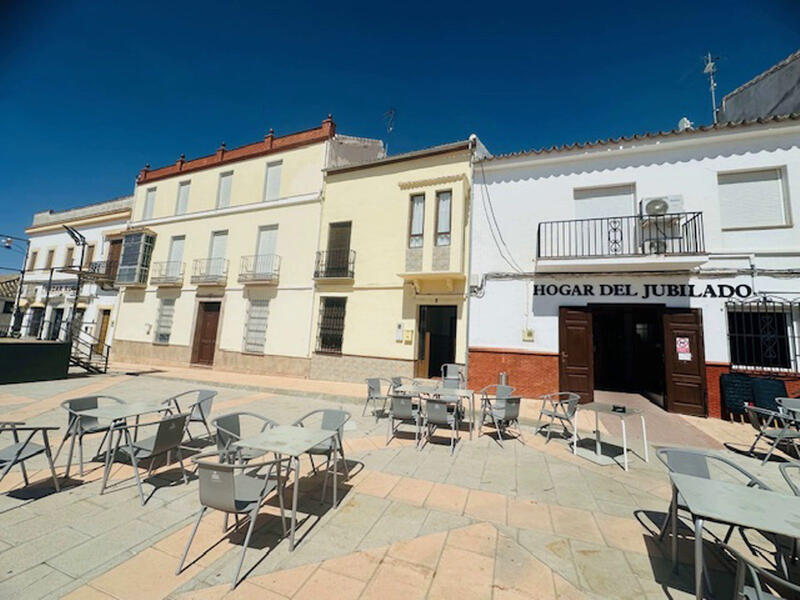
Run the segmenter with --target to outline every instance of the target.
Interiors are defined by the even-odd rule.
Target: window
[[[131,233],[124,236],[116,281],[130,284],[137,283],[142,284],[146,283],[148,275],[152,250],[155,238],[154,236],[142,233]]]
[[[35,307],[30,310],[31,314],[28,326],[28,335],[32,337],[37,337],[40,335],[42,327],[44,315],[44,308],[40,307]]]
[[[777,227],[789,224],[787,213],[783,169],[766,169],[764,170],[718,174],[721,221],[722,229],[739,229]]]
[[[343,334],[345,316],[346,298],[338,297],[322,297],[321,301],[319,323],[319,329],[317,343],[317,352],[340,354],[342,350]]]
[[[423,247],[424,219],[425,198],[424,194],[416,194],[411,196],[410,220],[409,239],[409,248]]]
[[[437,246],[446,246],[450,245],[451,239],[451,206],[452,194],[450,190],[437,192],[437,219],[436,238],[435,242]]]
[[[734,369],[760,371],[796,372],[800,371],[798,360],[800,353],[800,338],[797,333],[800,322],[800,303],[766,298],[744,302],[730,301],[726,303],[731,364]]]
[[[168,344],[170,339],[171,330],[173,322],[175,307],[175,298],[163,298],[160,302],[155,331],[155,342],[161,344]]]
[[[263,353],[266,339],[267,326],[269,310],[269,300],[258,300],[250,299],[246,319],[244,337],[244,352]]]
[[[277,259],[275,255],[278,230],[278,225],[260,227],[258,231],[256,254],[254,261],[254,271],[258,274],[271,274],[276,272],[277,268]]]
[[[54,260],[55,250],[52,249],[48,251],[46,264],[45,268],[48,269],[52,268]]]
[[[38,257],[38,253],[39,252],[35,251],[31,253],[28,265],[28,270],[32,270],[36,268],[36,265]]]
[[[226,252],[228,232],[226,231],[212,232],[209,251],[208,275],[223,275],[226,271],[227,263],[226,258]]]
[[[155,201],[156,191],[156,187],[147,188],[143,210],[142,219],[144,220],[151,219],[153,216]]]
[[[168,257],[168,262],[166,270],[166,276],[176,278],[181,276],[181,268],[183,257],[183,253],[185,240],[185,236],[174,236],[171,238]]]
[[[187,213],[188,206],[190,187],[190,181],[186,181],[179,183],[178,192],[175,209],[175,215],[181,215]]]
[[[278,161],[276,162],[268,163],[266,168],[265,185],[265,201],[272,201],[280,198],[280,189],[282,165],[282,161]]]
[[[14,301],[7,301],[9,300],[5,301],[4,300],[2,312],[5,314],[9,314],[13,313]]]
[[[634,215],[636,206],[635,199],[635,187],[631,184],[590,188],[574,189],[573,193],[574,201],[575,219],[581,219],[602,218],[616,216],[627,216]]]
[[[73,265],[74,255],[74,247],[68,247],[66,251],[65,261],[64,262],[64,266],[71,266]]]
[[[229,171],[230,172],[221,173],[219,177],[216,208],[224,208],[230,205],[231,188],[233,172]]]
[[[89,267],[93,261],[94,257],[95,245],[87,245],[84,257],[84,263],[83,268],[85,269]]]

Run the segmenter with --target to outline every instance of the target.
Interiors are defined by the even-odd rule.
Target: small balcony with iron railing
[[[239,282],[247,284],[274,284],[278,282],[280,270],[281,256],[274,254],[266,254],[262,255],[253,255],[241,257],[239,274],[238,278]]]
[[[697,266],[707,260],[705,245],[702,211],[654,215],[640,215],[540,222],[537,231],[537,247],[536,270],[543,272],[559,272],[564,270],[589,272],[598,270],[629,271],[645,268],[659,270],[678,270]]]
[[[316,256],[314,274],[314,278],[318,280],[352,280],[354,277],[354,267],[356,255],[355,251],[350,249],[343,249],[339,250],[317,251]]]
[[[193,264],[191,278],[191,283],[198,285],[223,285],[227,282],[228,268],[228,260],[224,258],[206,258],[204,259],[194,259]]]
[[[180,261],[164,261],[152,263],[150,269],[150,284],[160,286],[182,286],[184,278],[185,263]]]
[[[118,261],[106,260],[104,261],[93,261],[84,269],[83,274],[87,278],[99,281],[107,281],[112,282],[115,280],[119,264]]]

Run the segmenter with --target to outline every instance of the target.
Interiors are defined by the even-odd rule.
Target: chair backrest
[[[231,464],[224,464],[203,460],[197,460],[198,469],[197,473],[199,481],[199,498],[201,505],[207,507],[226,512],[236,512],[236,505],[234,469]]]
[[[174,400],[190,400],[190,397],[194,396],[188,405],[182,406],[182,410],[187,410],[191,409],[191,420],[199,419],[204,416],[207,420],[211,412],[213,401],[218,391],[206,389],[196,389],[184,392],[170,398],[164,403],[168,403]]]
[[[412,397],[404,395],[392,395],[390,398],[390,415],[395,419],[406,420],[415,419],[418,411],[415,405]]]
[[[453,405],[440,400],[430,399],[426,403],[426,417],[428,422],[437,425],[449,425],[454,417],[452,411],[447,409]]]
[[[788,416],[794,418],[800,418],[800,398],[779,397],[775,399],[779,411]]]
[[[112,396],[96,395],[94,396],[87,396],[69,399],[61,403],[62,408],[68,411],[68,425],[73,415],[70,413],[79,413],[88,410],[98,408],[102,400],[108,400],[121,405],[124,401]],[[80,425],[84,427],[96,424],[98,421],[95,417],[78,415]]]
[[[792,582],[783,579],[750,561],[735,549],[723,543],[722,547],[736,559],[737,567],[734,579],[734,599],[747,598],[751,600],[768,600],[774,598],[797,598],[800,593],[800,586]],[[752,585],[751,593],[745,594],[744,588],[749,577]],[[776,596],[766,591],[764,587],[765,582],[773,591],[782,595]]]
[[[753,403],[753,395],[752,378],[748,375],[740,373],[726,373],[720,376],[720,384],[723,400],[728,411],[733,414],[744,414],[746,405]]]
[[[783,463],[779,466],[781,473],[795,495],[800,497],[800,463],[796,462],[789,463]]]
[[[715,463],[729,473],[733,472],[747,480],[747,484],[753,484],[764,490],[770,490],[769,486],[737,464],[726,458],[709,451],[681,448],[661,448],[657,450],[658,459],[667,466],[670,471],[707,479],[714,479],[711,474],[710,463]]]
[[[345,424],[350,418],[350,413],[336,409],[323,409],[321,428],[330,431],[338,430],[340,437],[343,433],[343,428]]]
[[[183,438],[186,422],[189,416],[188,412],[165,417],[159,422],[155,436],[152,454],[158,454],[177,447],[181,442]]]
[[[569,393],[570,395],[567,400],[565,411],[566,416],[570,419],[574,418],[576,414],[580,400],[579,394]]]
[[[381,395],[381,382],[380,378],[366,378],[367,388],[367,397],[371,399],[372,398],[379,398]]]
[[[495,395],[498,400],[504,398],[509,398],[513,392],[515,388],[507,385],[497,384],[496,386]]]
[[[511,421],[519,419],[521,401],[521,397],[498,397],[493,404],[493,411],[497,417],[503,420]]]
[[[771,378],[752,378],[753,397],[754,403],[758,407],[774,411],[777,411],[777,404],[775,400],[778,397],[784,397],[788,396],[785,381]]]
[[[212,421],[212,426],[216,427],[216,442],[218,450],[228,450],[232,443],[241,439],[241,424],[240,413],[232,413],[218,417]]]

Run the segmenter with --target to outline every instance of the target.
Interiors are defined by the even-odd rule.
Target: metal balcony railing
[[[223,284],[227,281],[228,267],[228,260],[223,258],[208,258],[204,259],[194,259],[191,279],[191,283],[198,284]]]
[[[691,212],[650,216],[641,215],[544,222],[539,223],[537,233],[537,259],[568,259],[614,257],[631,257],[653,255],[692,255],[705,253],[703,221],[702,212]]]
[[[347,278],[352,279],[354,276],[354,266],[356,254],[354,250],[346,249],[339,250],[319,251],[316,254],[314,278],[318,279],[333,278]]]
[[[239,278],[239,282],[274,282],[278,280],[280,270],[281,256],[274,254],[265,254],[263,255],[253,255],[241,257],[240,265]]]
[[[182,285],[184,277],[185,263],[180,261],[163,261],[152,263],[150,268],[151,272],[150,279],[151,284],[158,285]]]
[[[85,270],[85,274],[94,279],[102,279],[110,281],[114,280],[116,276],[118,267],[118,261],[94,261],[89,264]]]

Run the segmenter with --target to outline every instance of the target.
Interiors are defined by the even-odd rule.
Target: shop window
[[[244,336],[244,348],[245,352],[258,353],[263,353],[266,340],[267,327],[269,311],[269,301],[250,299],[248,308]]]
[[[168,299],[166,298],[161,300],[156,324],[155,339],[156,343],[165,344],[169,343],[174,316],[175,306],[175,298]]]
[[[326,353],[340,354],[342,350],[344,322],[345,318],[346,298],[338,297],[323,297],[321,300],[318,337],[317,340],[317,352]]]
[[[797,333],[800,322],[800,303],[767,298],[742,302],[734,301],[726,302],[731,366],[736,370],[795,373],[800,371],[800,338]]]

